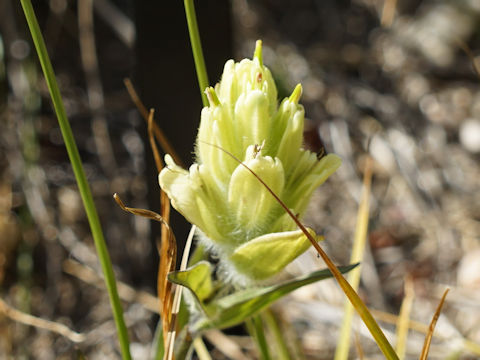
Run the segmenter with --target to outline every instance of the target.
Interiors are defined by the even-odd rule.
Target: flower
[[[205,90],[210,104],[203,109],[195,149],[196,161],[187,172],[176,164],[168,154],[165,158],[166,166],[159,174],[159,184],[170,198],[174,208],[193,224],[197,225],[203,235],[201,239],[211,251],[217,254],[223,267],[233,280],[240,286],[270,278],[281,270],[310,246],[310,242],[271,194],[237,159],[241,161],[259,176],[279,197],[292,212],[301,216],[304,212],[314,190],[326,180],[340,165],[341,161],[337,155],[330,154],[318,159],[316,154],[302,148],[304,120],[304,108],[299,103],[302,91],[301,85],[297,85],[290,97],[285,99],[278,106],[276,86],[270,71],[262,62],[261,42],[257,41],[253,60],[245,59],[236,64],[232,59],[226,62],[220,83]]]

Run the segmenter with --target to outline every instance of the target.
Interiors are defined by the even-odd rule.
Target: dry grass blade
[[[176,241],[173,233],[168,223],[164,217],[150,210],[127,207],[116,193],[113,196],[118,205],[125,211],[135,215],[145,217],[160,222],[162,225],[162,242],[159,250],[160,256],[159,273],[157,279],[157,285],[158,297],[160,301],[161,309],[162,326],[166,334],[170,328],[171,324],[172,303],[173,301],[171,295],[172,285],[167,279],[168,273],[174,270],[176,258]],[[169,207],[169,203],[167,200],[168,205],[165,205]],[[164,339],[165,343],[166,345],[166,339]]]
[[[168,225],[170,217],[170,203],[168,197],[162,189],[160,195],[160,212],[162,220],[161,223],[161,240],[158,249],[160,260],[158,269],[157,286],[158,296],[160,300],[161,309],[162,327],[165,335],[171,327],[172,297],[172,285],[167,279],[168,273],[175,270],[177,249],[175,240]],[[183,165],[181,160],[163,132],[154,121],[154,110],[149,112],[139,97],[129,78],[126,78],[124,83],[131,98],[143,118],[147,121],[149,141],[153,153],[158,173],[163,167],[163,163],[154,138],[158,140],[164,152],[170,154],[178,164]],[[164,337],[164,346],[167,347],[167,337]]]
[[[161,304],[161,313],[163,333],[166,334],[172,325],[173,318],[172,311],[173,302],[172,289],[172,285],[167,278],[169,272],[175,270],[177,251],[177,245],[168,226],[171,208],[169,199],[166,193],[160,188],[160,208],[161,216],[166,222],[161,224],[161,238],[160,245],[158,250],[160,259],[159,263],[157,279],[157,288],[158,294]],[[164,165],[161,159],[155,140],[153,132],[153,110],[151,110],[148,119],[148,136],[158,172],[161,171]],[[167,348],[167,337],[164,337],[164,347]]]
[[[357,353],[358,359],[362,360],[365,358],[364,353],[359,336],[359,335],[356,331],[354,334],[354,340],[355,346]]]
[[[157,280],[157,290],[161,305],[161,314],[163,330],[165,334],[171,326],[172,318],[172,308],[173,304],[172,287],[173,284],[168,281],[167,277],[170,272],[175,270],[177,251],[177,247],[175,239],[168,225],[162,223],[161,242],[159,252],[160,259]],[[162,202],[169,204],[168,199],[164,200],[162,195]],[[169,207],[168,212],[167,216],[169,216]],[[166,345],[166,339],[164,339],[165,343]]]
[[[149,113],[147,109],[144,105],[142,101],[140,99],[130,79],[125,77],[124,82],[124,83],[131,98],[138,110],[142,116],[147,122],[149,114]]]
[[[329,269],[348,298],[362,319],[374,338],[377,344],[387,359],[398,359],[398,357],[366,306],[355,291],[343,276],[335,265],[298,218],[284,203],[266,183],[251,169],[244,163],[228,151],[217,145],[202,141],[204,143],[214,147],[224,152],[234,159],[251,173],[267,190],[283,208],[309,240]]]
[[[390,27],[392,25],[395,15],[396,8],[397,4],[397,0],[385,0],[383,9],[381,17],[381,22],[382,26],[386,27]]]
[[[173,356],[174,346],[176,334],[176,330],[178,314],[180,307],[183,286],[176,286],[173,301],[173,305],[171,309],[171,319],[168,330],[163,332],[167,336],[164,336],[165,346],[164,360],[172,360]],[[188,260],[193,239],[194,233],[195,235],[196,226],[192,225],[187,239],[180,266],[181,271],[185,270],[188,264]],[[171,284],[170,282],[167,283]]]
[[[163,331],[165,335],[171,327],[173,297],[172,296],[172,285],[167,279],[168,273],[175,269],[176,263],[177,245],[169,224],[170,214],[170,203],[168,197],[162,189],[160,192],[160,215],[148,210],[127,208],[121,201],[118,195],[113,195],[115,199],[123,209],[134,214],[150,218],[160,222],[161,224],[161,239],[158,245],[159,258],[160,258],[158,269],[157,282],[157,289],[160,306]],[[157,173],[161,171],[164,165],[161,159],[160,153],[155,141],[156,136],[165,152],[170,152],[177,162],[182,163],[171,146],[161,130],[154,121],[154,110],[147,111],[147,110],[139,98],[129,79],[125,79],[125,85],[133,101],[148,124],[148,135],[150,144],[156,165]],[[167,347],[167,337],[164,337],[164,346]]]
[[[168,226],[168,223],[164,220],[162,216],[150,210],[145,209],[133,208],[125,206],[125,205],[116,192],[113,196],[113,197],[117,203],[124,211],[129,212],[135,215],[145,217],[159,222]]]
[[[164,152],[170,154],[177,164],[183,167],[185,167],[180,157],[176,152],[166,136],[154,120],[152,123],[154,133]],[[133,102],[144,119],[148,122],[149,116],[149,112],[143,103],[140,99],[129,78],[124,79],[124,83],[131,98]]]
[[[7,304],[4,300],[0,298],[0,313],[3,313],[11,319],[17,322],[54,332],[68,339],[73,342],[78,343],[85,341],[86,337],[84,334],[78,333],[73,331],[66,326],[62,324],[47,320],[36,317],[25,313],[13,308]]]
[[[396,351],[401,360],[405,358],[407,339],[408,335],[410,319],[410,315],[413,303],[414,297],[413,279],[408,275],[405,279],[405,283],[404,288],[405,295],[401,305],[400,312],[397,323],[396,339]]]
[[[216,329],[212,329],[207,331],[204,335],[206,339],[220,351],[229,358],[233,360],[248,360],[248,357],[245,356],[237,342],[236,342],[222,332]]]
[[[427,360],[428,355],[431,342],[436,324],[441,312],[444,303],[449,290],[450,289],[446,289],[439,304],[438,305],[435,313],[429,326],[429,330],[425,339],[424,344],[420,358],[420,360]]]
[[[153,125],[154,109],[151,109],[149,113],[147,122],[148,124],[148,135],[150,144],[153,154],[155,162],[157,168],[157,172],[160,172],[163,168],[164,166],[162,161],[156,144],[155,141],[153,130]]]
[[[370,309],[371,313],[380,321],[391,324],[398,324],[398,316],[394,314],[387,313],[379,310]],[[462,337],[459,339],[463,345],[464,349],[470,352],[480,358],[480,345],[468,339]],[[428,334],[429,330],[429,326],[420,322],[410,319],[408,323],[408,327],[412,330],[424,334]],[[440,334],[435,335],[443,340],[451,340],[451,334]]]
[[[399,316],[397,315],[382,311],[373,309],[370,309],[370,312],[380,321],[390,324],[396,325],[398,322]],[[409,324],[409,329],[425,334],[427,334],[428,330],[428,326],[427,325],[420,322],[414,320],[410,320],[408,326]]]
[[[360,263],[363,261],[365,249],[368,230],[370,202],[372,171],[372,159],[368,157],[364,168],[363,189],[360,204],[358,209],[356,226],[352,252],[350,260],[351,263]],[[346,302],[344,309],[344,314],[338,343],[335,355],[335,360],[344,360],[348,358],[350,346],[350,337],[354,310],[350,302]],[[361,268],[359,267],[350,272],[348,276],[348,281],[351,285],[353,289],[358,290],[361,274]]]

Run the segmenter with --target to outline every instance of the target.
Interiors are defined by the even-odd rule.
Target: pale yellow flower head
[[[232,279],[242,285],[271,278],[310,246],[308,240],[264,186],[243,166],[228,153],[242,161],[266,183],[295,214],[303,215],[314,190],[326,180],[340,165],[341,161],[336,155],[330,154],[318,160],[316,154],[302,148],[304,120],[304,108],[299,104],[302,88],[298,84],[291,96],[278,104],[276,86],[270,71],[262,62],[261,44],[258,40],[253,60],[245,59],[238,63],[230,59],[225,65],[221,80],[214,88],[205,89],[210,105],[202,110],[196,145],[196,162],[188,171],[177,166],[169,155],[165,156],[166,166],[159,175],[160,186],[170,197],[173,207],[199,228],[203,234],[202,240],[219,256],[220,262]]]

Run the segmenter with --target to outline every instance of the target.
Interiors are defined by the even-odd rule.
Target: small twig
[[[14,321],[38,328],[44,329],[58,334],[66,338],[75,343],[80,343],[86,340],[86,336],[84,334],[75,332],[64,325],[59,323],[37,317],[31,315],[20,311],[14,308],[9,305],[0,297],[0,311]]]

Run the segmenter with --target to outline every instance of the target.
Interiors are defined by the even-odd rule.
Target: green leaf
[[[311,246],[309,239],[305,236],[301,230],[283,232],[266,234],[249,241],[236,248],[229,260],[233,263],[235,267],[240,273],[248,275],[251,278],[257,280],[263,280],[273,276],[279,272],[287,265],[304,252]],[[309,229],[312,236],[316,237],[318,242],[324,238],[314,234],[313,230]]]
[[[169,273],[168,278],[171,282],[187,287],[195,296],[202,307],[205,300],[209,298],[213,294],[214,288],[212,280],[212,265],[206,261],[201,261],[183,271],[177,271]]]
[[[284,283],[261,288],[255,288],[243,290],[213,301],[207,305],[207,312],[214,315],[209,318],[202,319],[194,325],[194,330],[201,330],[211,328],[227,328],[238,324],[268,306],[281,297],[303,286],[332,277],[330,270],[325,269],[292,280]],[[340,272],[345,273],[356,267],[359,264],[339,267]]]

